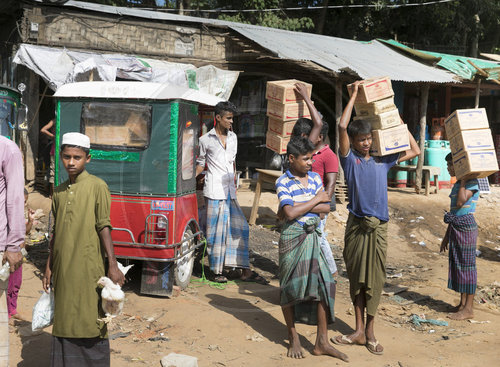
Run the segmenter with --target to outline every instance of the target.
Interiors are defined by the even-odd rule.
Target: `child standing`
[[[455,183],[451,191],[450,197],[451,201],[450,208],[450,212],[445,213],[444,220],[448,225],[446,233],[442,241],[440,251],[443,252],[449,249],[449,265],[448,288],[460,293],[461,297],[459,305],[455,307],[454,312],[449,314],[448,317],[455,320],[473,319],[473,304],[477,283],[476,252],[476,245],[478,232],[478,228],[473,215],[479,195],[479,187],[477,179],[468,179],[465,177]],[[453,164],[451,152],[446,157],[447,165],[450,176],[455,176],[455,172]]]
[[[52,284],[54,295],[54,314],[51,366],[110,366],[110,350],[106,324],[98,319],[104,316],[100,303],[100,294],[97,283],[98,279],[105,275],[105,253],[107,257],[108,267],[107,275],[115,284],[124,285],[124,275],[118,268],[111,237],[110,208],[111,200],[109,191],[105,182],[99,178],[88,173],[85,169],[86,164],[90,162],[90,139],[85,135],[78,133],[68,133],[63,135],[60,156],[62,163],[70,178],[55,189],[52,204],[52,209],[54,216],[54,232],[50,247],[44,278],[42,280],[44,291],[48,291]]]
[[[13,318],[19,320],[26,320],[21,314],[17,312],[17,301],[19,292],[22,282],[22,264],[17,270],[11,273],[8,281],[7,302],[8,312],[9,318]],[[26,189],[24,189],[25,208],[26,214],[26,236],[28,236],[30,232],[33,225],[34,219],[34,211],[27,206],[28,193]],[[26,247],[24,242],[21,246],[22,250]]]
[[[287,151],[290,167],[275,183],[279,201],[279,217],[286,219],[280,238],[279,249],[280,302],[288,330],[289,348],[287,355],[292,358],[303,358],[304,354],[295,327],[295,322],[317,325],[317,336],[315,346],[312,352],[315,355],[329,355],[347,361],[348,357],[329,344],[327,334],[327,325],[334,320],[335,283],[324,256],[320,249],[318,228],[320,217],[326,215],[330,209],[328,194],[324,191],[321,179],[317,173],[311,172],[313,146],[308,138],[292,138],[287,147]]]
[[[348,191],[349,204],[348,205],[349,215],[345,231],[343,255],[350,284],[350,294],[354,306],[356,327],[355,332],[349,335],[339,335],[331,340],[336,344],[357,345],[365,345],[368,351],[377,355],[383,354],[383,348],[376,339],[374,332],[374,321],[386,276],[385,269],[387,246],[387,229],[389,217],[388,209],[387,176],[389,169],[397,163],[410,159],[421,153],[412,135],[409,134],[410,150],[381,157],[371,157],[370,150],[372,142],[371,125],[367,121],[357,120],[350,122],[353,106],[358,92],[359,82],[356,82],[350,99],[344,110],[339,123],[339,145],[340,161],[344,170]],[[366,327],[365,324],[365,308],[366,310]]]

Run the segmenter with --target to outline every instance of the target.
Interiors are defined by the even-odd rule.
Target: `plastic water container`
[[[431,184],[435,185],[438,184],[440,188],[449,188],[451,178],[448,172],[447,167],[447,163],[445,159],[446,155],[450,153],[451,151],[449,147],[449,141],[441,140],[429,140],[425,149],[424,165],[439,167],[440,169],[440,174],[438,177],[438,183],[434,182],[434,177],[430,177]]]

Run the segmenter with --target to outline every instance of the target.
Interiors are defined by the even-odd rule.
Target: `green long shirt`
[[[110,206],[111,200],[109,191],[105,181],[84,171],[76,177],[75,184],[70,184],[69,180],[56,187],[53,197],[52,208],[55,220],[54,233],[54,241],[52,251],[52,278],[55,302],[53,332],[54,336],[69,338],[80,338],[107,337],[106,325],[97,319],[103,316],[100,299],[100,289],[97,282],[100,277],[105,275],[104,256],[104,250],[100,243],[99,232],[106,227],[111,227],[110,220]]]

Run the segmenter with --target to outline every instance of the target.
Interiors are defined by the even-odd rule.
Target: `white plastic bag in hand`
[[[53,323],[54,311],[54,297],[52,292],[49,293],[43,292],[33,309],[32,320],[32,331],[39,330],[45,328],[49,326]]]

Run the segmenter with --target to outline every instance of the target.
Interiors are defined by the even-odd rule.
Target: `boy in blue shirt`
[[[374,320],[385,280],[385,268],[387,244],[387,224],[389,219],[387,191],[387,174],[390,168],[399,162],[413,158],[421,152],[411,134],[409,134],[410,150],[381,157],[371,157],[370,152],[372,142],[371,125],[365,120],[355,120],[350,122],[353,106],[358,92],[359,82],[356,82],[350,99],[344,110],[339,123],[339,155],[348,188],[349,203],[347,207],[350,212],[346,227],[343,255],[350,284],[350,293],[355,311],[356,328],[354,333],[347,335],[339,335],[331,340],[336,344],[357,345],[365,345],[369,352],[378,355],[383,354],[383,347],[378,343],[374,333]],[[365,308],[366,310],[366,327],[365,324]]]
[[[317,325],[317,334],[316,341],[312,354],[317,355],[329,355],[347,361],[348,357],[336,349],[328,342],[327,325],[334,320],[334,311],[335,283],[319,244],[320,234],[318,227],[321,218],[330,211],[329,199],[319,175],[311,171],[312,157],[314,146],[307,138],[300,138],[292,138],[287,147],[290,168],[276,182],[276,189],[280,203],[278,215],[286,220],[281,233],[279,247],[280,302],[288,330],[289,346],[287,356],[293,358],[303,358],[304,354],[295,327],[295,322]]]
[[[450,212],[447,212],[444,217],[444,222],[448,224],[447,231],[442,241],[440,251],[443,252],[449,249],[449,267],[448,288],[461,293],[461,297],[459,305],[455,307],[454,312],[449,314],[448,317],[455,320],[464,320],[473,318],[473,304],[477,283],[476,252],[476,245],[478,232],[478,228],[473,215],[479,195],[479,187],[477,179],[468,179],[465,177],[455,183],[451,191],[450,196],[451,201],[450,208]],[[447,165],[450,176],[455,176],[455,172],[453,164],[451,152],[446,157]]]

